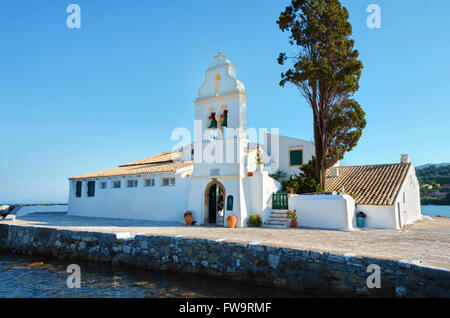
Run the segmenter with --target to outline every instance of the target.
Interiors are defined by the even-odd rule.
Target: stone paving
[[[21,217],[17,217],[15,221],[9,220],[0,221],[0,223],[7,223],[22,226],[33,226],[82,231],[87,231],[113,233],[124,233],[163,236],[178,236],[216,240],[245,243],[257,243],[270,246],[275,246],[340,254],[352,253],[356,255],[395,260],[421,261],[423,265],[450,269],[450,218],[437,218],[419,221],[413,225],[409,225],[400,231],[382,230],[370,230],[336,231],[298,228],[297,229],[241,228],[232,229],[213,226],[187,226],[180,224],[135,220],[69,216],[62,214],[34,214]]]

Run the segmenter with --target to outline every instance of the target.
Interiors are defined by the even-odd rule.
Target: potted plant
[[[193,218],[192,211],[187,211],[184,213],[184,217],[186,224],[187,225],[191,225],[193,220]]]
[[[237,219],[236,218],[235,216],[231,215],[230,214],[227,218],[227,223],[229,228],[234,228],[236,224]]]
[[[250,172],[249,170],[248,175],[249,177],[253,176],[253,172]]]
[[[249,218],[247,223],[248,227],[261,227],[262,225],[262,221],[260,215],[256,214],[251,214]]]
[[[290,219],[290,227],[292,228],[296,228],[298,225],[297,221],[297,217],[296,210],[290,211],[292,210],[288,210],[286,213],[287,218]]]

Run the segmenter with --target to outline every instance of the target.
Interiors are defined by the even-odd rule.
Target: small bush
[[[260,216],[256,214],[251,214],[248,221],[248,226],[251,227],[261,227],[262,225],[262,221]]]

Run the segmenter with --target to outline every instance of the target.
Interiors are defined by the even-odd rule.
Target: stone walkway
[[[69,230],[120,233],[128,232],[132,235],[136,234],[170,236],[179,236],[201,238],[213,240],[221,239],[248,244],[255,243],[266,245],[334,253],[339,254],[351,253],[356,255],[396,260],[422,261],[423,265],[440,267],[450,269],[450,218],[437,218],[417,222],[413,225],[406,226],[402,231],[375,230],[336,231],[309,229],[287,229],[245,228],[233,229],[209,226],[186,226],[182,224],[171,224],[158,222],[131,220],[102,218],[80,217],[57,214],[38,214],[17,217],[15,221],[0,221],[0,223],[8,223],[13,225],[46,227]]]

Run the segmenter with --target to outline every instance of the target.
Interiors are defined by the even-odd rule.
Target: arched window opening
[[[215,74],[214,79],[214,94],[215,96],[219,96],[220,92],[220,79],[221,79],[219,74]]]

